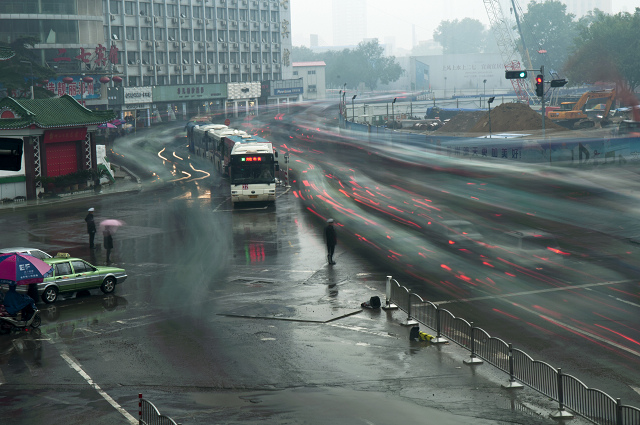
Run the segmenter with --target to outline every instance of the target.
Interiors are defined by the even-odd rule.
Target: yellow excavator
[[[612,90],[593,91],[585,92],[577,102],[563,102],[559,110],[549,112],[547,116],[554,122],[565,127],[572,129],[580,129],[593,128],[598,121],[602,126],[607,123],[610,110],[616,96],[616,92],[613,88]],[[598,110],[597,116],[590,117],[586,111],[588,104],[595,104],[594,100],[599,103],[605,99],[604,108]]]

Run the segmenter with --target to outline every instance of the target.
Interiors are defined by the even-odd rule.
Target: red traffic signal
[[[536,82],[536,95],[540,97],[542,97],[544,92],[544,80],[543,75],[539,74],[540,75],[537,75],[535,80]]]

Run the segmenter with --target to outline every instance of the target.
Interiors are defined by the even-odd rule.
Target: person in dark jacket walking
[[[94,240],[96,232],[96,226],[95,224],[93,212],[94,212],[94,208],[90,208],[89,207],[87,216],[85,217],[85,221],[87,225],[87,231],[89,235],[90,250],[91,249],[95,249],[94,242]]]
[[[112,232],[109,226],[108,226],[104,229],[103,233],[104,239],[103,244],[104,242],[104,247],[106,250],[106,261],[107,265],[110,265],[111,261],[110,260],[110,255],[111,251],[113,248],[113,243]]]
[[[333,227],[334,220],[330,218],[327,221],[327,225],[325,228],[325,239],[327,247],[328,257],[328,261],[330,265],[334,265],[337,263],[333,259],[335,248],[337,244],[337,235],[334,226]]]

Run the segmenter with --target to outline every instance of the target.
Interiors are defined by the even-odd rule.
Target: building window
[[[136,3],[132,1],[125,1],[125,14],[128,15],[136,15],[137,13]]]
[[[218,42],[226,42],[227,40],[227,34],[226,30],[218,30]]]
[[[167,17],[176,17],[177,15],[177,5],[175,5],[167,4]]]
[[[153,64],[152,56],[152,52],[142,52],[142,64],[147,65]]]
[[[130,52],[127,53],[127,63],[130,65],[135,65],[140,63],[139,57],[139,53],[130,51]]]
[[[208,29],[205,30],[205,35],[206,41],[210,42],[214,41],[214,30]]]
[[[239,12],[239,20],[245,22],[248,20],[248,10],[246,9],[240,9]]]
[[[202,11],[201,8],[197,7],[193,7],[192,11],[194,20],[195,19],[199,19],[203,16],[201,16]]]
[[[164,65],[165,61],[165,57],[166,53],[164,52],[156,52],[155,59],[156,57],[156,64],[159,65]]]
[[[163,16],[163,12],[164,8],[162,4],[156,4],[158,3],[154,4],[154,16],[161,17]]]
[[[120,14],[120,6],[121,2],[117,0],[110,0],[109,5],[111,14]]]
[[[240,31],[240,42],[246,43],[247,41],[248,43],[249,32],[247,31]]]
[[[122,27],[118,27],[114,26],[111,28],[112,32],[111,39],[114,40],[121,40],[123,39],[122,32]]]
[[[217,19],[222,20],[227,20],[227,9],[222,7],[218,7],[216,13],[217,11]]]
[[[182,29],[181,32],[181,40],[184,41],[190,41],[190,29]]]
[[[141,27],[140,30],[140,35],[141,33],[140,39],[143,40],[151,40],[153,39],[152,32],[152,28],[146,27]]]
[[[169,52],[169,64],[173,65],[177,64],[177,53],[179,52]]]
[[[193,32],[194,37],[194,41],[198,42],[201,41],[202,41],[202,31],[200,30],[194,30],[194,34]]]
[[[279,12],[277,11],[271,11],[271,22],[278,22],[280,21],[279,16]]]
[[[167,29],[168,33],[168,40],[171,41],[176,41],[177,39],[177,28],[169,28]]]
[[[230,31],[229,34],[229,41],[232,42],[237,42],[238,40],[238,33],[235,31]]]
[[[189,12],[189,6],[185,5],[181,5],[180,8],[180,17],[183,18],[188,18],[190,17]]]
[[[228,8],[228,19],[232,21],[237,21],[238,19],[238,11],[239,10],[230,8],[229,10]]]
[[[139,4],[140,10],[140,15],[143,16],[151,16],[151,4],[149,3],[144,3],[140,2]]]
[[[313,92],[313,93],[317,92],[316,85],[308,85],[308,92]]]
[[[293,75],[296,76],[298,75],[298,71],[293,71]]]
[[[316,71],[314,70],[308,70],[307,73],[309,75],[315,75],[316,73]]]
[[[156,28],[155,31],[155,35],[154,39],[157,41],[160,41],[165,40],[165,29],[163,28]]]
[[[135,87],[139,86],[139,77],[129,77],[128,80],[128,86],[131,87]]]
[[[271,39],[272,43],[279,43],[280,41],[280,33],[276,31],[271,33]]]
[[[214,8],[212,7],[205,7],[205,18],[208,19],[215,19],[214,12]]]
[[[137,40],[137,28],[135,27],[126,27],[126,39],[129,40]]]

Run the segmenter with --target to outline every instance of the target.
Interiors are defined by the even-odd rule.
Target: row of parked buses
[[[206,124],[187,127],[190,151],[197,156],[206,158],[213,163],[213,167],[222,175],[229,178],[231,190],[231,199],[234,205],[239,202],[266,201],[275,203],[276,191],[276,172],[280,170],[277,160],[278,155],[271,142],[261,137],[249,134],[247,132],[219,124]]]

